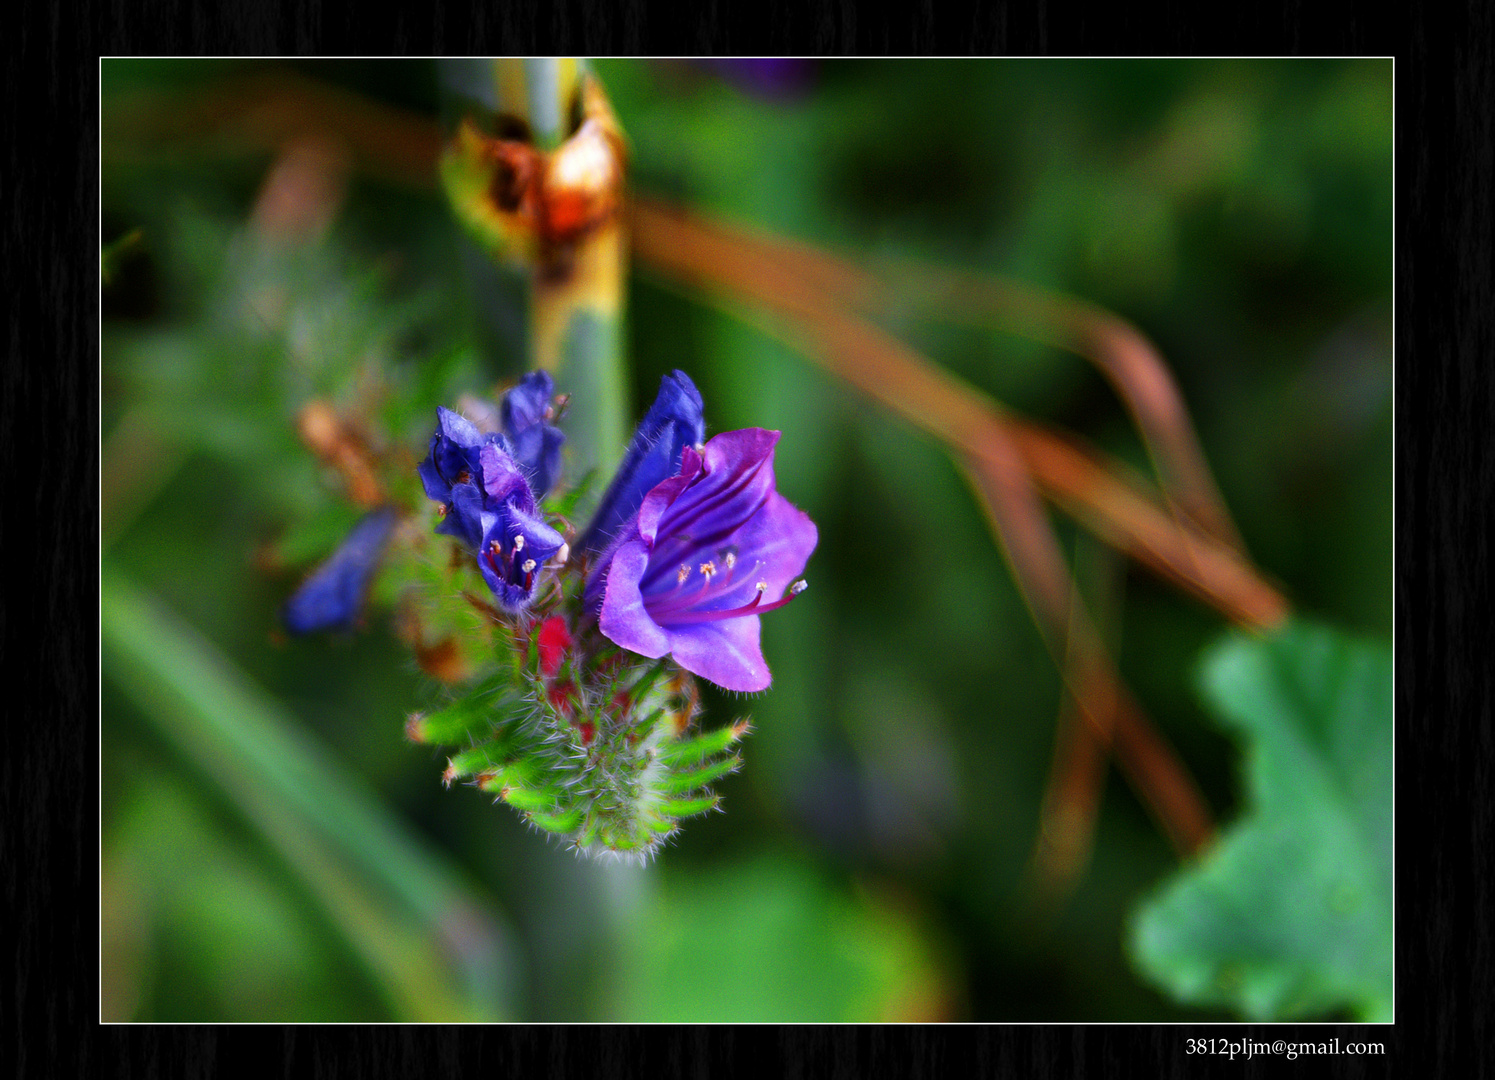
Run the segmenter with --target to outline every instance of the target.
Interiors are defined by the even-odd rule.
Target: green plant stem
[[[620,460],[631,424],[623,324],[628,248],[621,215],[615,213],[579,237],[562,242],[556,250],[541,244],[543,266],[520,264],[518,251],[490,251],[486,261],[476,256],[476,244],[469,247],[470,276],[485,328],[486,344],[494,367],[507,377],[538,368],[550,371],[560,392],[570,397],[565,423],[567,471],[574,481],[594,468],[609,476]],[[442,77],[450,98],[461,108],[526,120],[535,147],[549,155],[574,134],[570,126],[583,95],[587,69],[583,59],[526,59],[448,60]],[[486,192],[463,197],[486,198]]]

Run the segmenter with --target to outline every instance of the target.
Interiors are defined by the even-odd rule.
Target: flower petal
[[[681,667],[728,690],[743,692],[757,692],[771,685],[772,676],[762,655],[760,642],[761,618],[754,615],[711,622],[706,622],[667,631],[671,655]]]
[[[490,506],[496,503],[512,503],[527,513],[533,513],[535,509],[535,498],[517,462],[498,445],[484,445],[479,452],[483,483],[483,489]]]
[[[529,373],[515,386],[504,394],[500,407],[502,428],[512,445],[512,456],[524,471],[536,498],[541,500],[561,474],[561,450],[566,437],[559,429],[545,422],[546,413],[554,393],[554,382],[549,372],[538,370]]]
[[[604,635],[621,647],[648,658],[660,658],[670,651],[670,639],[648,614],[638,584],[649,563],[649,550],[642,540],[635,539],[623,543],[615,550],[606,573],[605,594],[599,616],[599,627]]]
[[[578,550],[601,551],[614,541],[650,491],[678,470],[684,449],[698,445],[705,438],[704,403],[697,388],[685,373],[677,370],[665,376],[655,401],[636,429],[615,476],[600,502],[591,524],[578,540]]]
[[[368,513],[356,523],[334,554],[319,566],[286,602],[282,612],[282,622],[291,633],[299,635],[326,629],[339,629],[351,626],[361,611],[369,584],[397,518],[394,508],[384,507]]]
[[[554,394],[553,378],[548,371],[536,370],[525,375],[518,384],[504,394],[500,406],[501,423],[504,430],[511,437],[543,421],[546,408]]]
[[[654,566],[644,584],[646,593],[669,576],[676,564],[694,561],[703,553],[708,559],[716,549],[732,542],[732,536],[766,504],[776,484],[771,460],[780,433],[755,428],[723,433],[712,439],[703,450],[700,476],[661,513],[655,531]]]
[[[669,653],[683,668],[726,688],[748,693],[766,688],[772,680],[760,648],[761,606],[777,607],[789,601],[785,591],[802,570],[818,542],[818,531],[810,518],[774,490],[773,456],[779,434],[757,428],[717,435],[699,452],[685,448],[679,474],[658,484],[647,495],[624,533],[605,552],[587,585],[587,604],[600,604],[599,629],[618,645],[653,658]]]
[[[564,538],[541,518],[511,503],[501,503],[484,512],[485,529],[478,552],[478,564],[485,580],[500,606],[509,612],[519,612],[529,605],[544,574],[546,564],[564,543]]]

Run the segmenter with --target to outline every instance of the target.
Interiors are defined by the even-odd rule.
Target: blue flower
[[[676,370],[665,376],[655,401],[637,428],[614,478],[602,499],[590,525],[578,541],[579,550],[597,552],[607,548],[628,520],[637,512],[645,497],[655,486],[679,471],[684,448],[701,446],[705,436],[704,405],[700,393],[685,372]]]
[[[281,621],[291,633],[299,635],[322,630],[350,628],[354,623],[363,606],[370,582],[397,518],[395,508],[386,506],[375,510],[361,518],[331,557],[318,567],[284,605]]]
[[[726,689],[750,693],[767,688],[772,679],[760,648],[760,615],[788,603],[805,585],[797,579],[819,539],[814,522],[776,491],[772,457],[780,433],[756,428],[719,434],[699,451],[686,447],[678,474],[656,485],[590,575],[584,592],[588,609],[598,611],[598,629],[615,644],[647,658],[671,655],[681,667]]]
[[[499,409],[503,432],[509,440],[511,456],[524,470],[536,499],[543,499],[560,475],[562,462],[561,449],[566,435],[549,423],[554,386],[551,374],[542,370],[529,373],[503,396]]]
[[[479,568],[500,606],[515,614],[528,606],[549,560],[564,546],[564,538],[544,521],[538,510],[535,497],[517,463],[498,445],[485,445],[480,452],[483,481],[483,498],[476,512],[482,538],[477,548]]]
[[[452,411],[438,406],[438,427],[432,438],[428,457],[416,468],[427,496],[445,506],[445,517],[436,530],[439,534],[453,536],[475,549],[481,544],[483,535],[479,514],[482,507],[482,469],[478,455],[484,446],[501,446],[505,440],[498,432],[483,433],[467,419]]]
[[[457,413],[438,407],[438,424],[428,456],[417,468],[427,495],[441,503],[445,515],[435,531],[458,539],[475,554],[479,568],[501,608],[512,613],[523,610],[531,601],[548,562],[564,546],[564,538],[543,520],[531,482],[537,470],[515,458],[510,440],[498,432],[484,432]],[[559,469],[560,433],[543,422],[552,384],[548,374],[534,373],[506,395],[500,410],[502,423],[528,445],[539,447],[535,460],[548,481]]]

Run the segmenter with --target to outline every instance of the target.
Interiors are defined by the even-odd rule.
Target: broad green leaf
[[[761,856],[747,861],[729,862],[711,870],[667,875],[624,932],[622,954],[611,976],[609,1016],[630,1022],[719,1023],[925,1022],[949,1017],[950,979],[918,918],[895,902],[861,891],[841,893],[811,867],[779,856]]]
[[[1348,1009],[1366,1021],[1392,1019],[1392,739],[1391,652],[1384,645],[1358,640],[1331,629],[1295,622],[1265,638],[1234,633],[1207,652],[1201,671],[1201,692],[1224,726],[1239,737],[1245,751],[1246,810],[1198,864],[1181,872],[1136,912],[1130,948],[1146,976],[1186,1003],[1229,1007],[1254,1020],[1313,1016]]]

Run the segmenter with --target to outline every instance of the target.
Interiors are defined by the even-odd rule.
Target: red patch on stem
[[[567,680],[554,686],[547,693],[548,700],[552,708],[559,716],[568,719],[572,716],[575,710],[575,687]]]
[[[563,618],[555,615],[544,621],[540,627],[537,642],[540,670],[544,678],[553,678],[559,671],[566,653],[573,646],[573,640]]]

